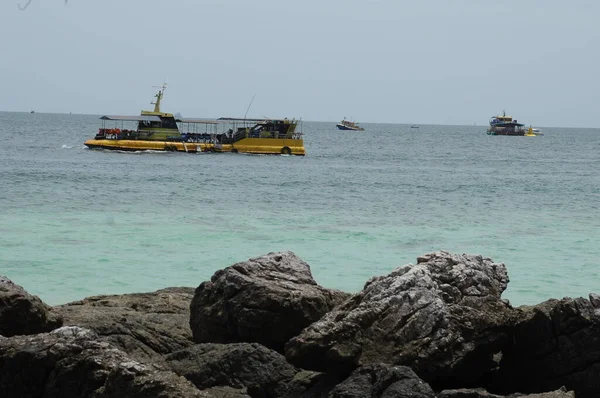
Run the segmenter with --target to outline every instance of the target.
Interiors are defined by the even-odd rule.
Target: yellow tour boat
[[[303,145],[302,133],[295,131],[300,121],[284,119],[254,119],[240,118],[194,119],[179,118],[170,113],[163,113],[160,108],[166,85],[155,95],[154,111],[141,111],[140,116],[101,116],[102,126],[94,138],[86,141],[85,145],[91,149],[104,149],[126,151],[172,151],[192,153],[203,152],[221,152],[267,154],[305,155],[305,149]],[[133,122],[138,125],[129,129],[124,126]]]

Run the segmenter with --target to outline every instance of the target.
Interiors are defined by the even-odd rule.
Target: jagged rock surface
[[[237,389],[229,387],[214,387],[201,391],[208,394],[212,398],[254,398],[247,394],[245,389]]]
[[[292,252],[270,253],[269,254],[238,263],[217,272],[212,276],[211,281],[203,282],[196,290],[191,306],[190,324],[195,342],[202,343],[257,342],[267,347],[280,351],[288,340],[299,333],[304,328],[315,321],[351,295],[342,292],[323,288],[314,281],[309,266]]]
[[[93,331],[77,327],[64,326],[50,333],[6,338],[0,336],[0,390],[3,398],[39,397],[44,398],[56,397],[67,398],[91,397],[96,398],[126,398],[159,397],[163,398],[186,397],[214,397],[206,392],[201,392],[186,379],[155,365],[146,365],[131,359],[122,351],[111,347],[109,343],[96,340],[98,337]]]
[[[445,252],[436,252],[418,258],[418,264],[398,268],[389,275],[370,279],[362,291],[306,329],[286,345],[286,356],[291,363],[301,368],[333,372],[351,370],[357,366],[373,363],[384,363],[410,366],[421,378],[444,388],[462,387],[476,382],[497,366],[495,354],[506,344],[513,309],[500,298],[507,286],[508,278],[505,265],[480,256],[456,255]]]
[[[48,332],[62,325],[62,318],[53,311],[51,307],[42,302],[38,297],[30,294],[22,287],[14,283],[5,276],[0,275],[0,335],[8,337],[18,335],[28,335],[38,333]]]
[[[321,288],[312,278],[309,266],[290,252],[269,254],[222,270],[197,288],[169,288],[152,293],[92,297],[52,309],[4,277],[0,277],[0,333],[10,337],[0,336],[0,398],[36,396],[41,398],[178,397],[252,398],[259,397],[328,398],[357,397],[431,397],[428,383],[439,392],[436,398],[574,398],[596,398],[600,389],[600,296],[592,294],[588,300],[567,298],[514,309],[500,297],[508,282],[505,266],[483,257],[439,252],[419,257],[417,264],[398,268],[389,275],[370,279],[357,296]],[[190,324],[199,338],[227,341],[258,340],[280,350],[286,338],[292,337],[285,349],[288,362],[279,354],[256,343],[194,344]],[[44,333],[61,325],[63,314],[69,326]],[[192,379],[202,390],[170,369]],[[327,375],[299,368],[328,371]],[[401,364],[411,366],[418,376]]]
[[[107,341],[126,352],[131,356],[141,361],[154,360],[159,360],[161,356],[184,348],[193,345],[191,331],[189,327],[189,308],[194,292],[194,288],[169,288],[150,293],[141,293],[118,295],[88,297],[86,299],[55,307],[56,311],[64,317],[64,324],[89,328],[98,334],[101,340]]]
[[[410,368],[403,366],[395,366],[380,364],[372,364],[358,368],[345,380],[336,386],[329,394],[327,398],[362,398],[366,397],[377,398],[435,398],[435,394],[429,385],[420,379]]]
[[[227,386],[239,389],[246,388],[250,396],[255,397],[270,398],[299,396],[318,381],[320,374],[313,372],[300,371],[288,363],[282,355],[257,343],[246,343],[218,344],[208,343],[193,346],[166,356],[164,363],[176,373],[185,377],[202,390],[217,386]]]
[[[577,398],[596,398],[600,396],[600,296],[592,294],[588,300],[581,298],[574,299],[566,298],[559,300],[552,299],[537,305],[519,307],[521,316],[515,327],[513,344],[503,351],[503,357],[500,363],[500,378],[495,389],[528,392],[552,390],[564,386],[575,391]]]
[[[564,387],[555,391],[542,393],[526,394],[522,394],[498,395],[490,393],[483,389],[469,389],[447,390],[441,392],[436,398],[575,398],[575,393],[572,391],[567,391]]]

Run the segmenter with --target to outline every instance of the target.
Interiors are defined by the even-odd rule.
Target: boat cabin
[[[172,116],[162,117],[154,115],[124,116],[122,115],[106,115],[101,117],[102,125],[94,139],[141,139],[148,140],[165,141],[169,138],[180,138],[179,130],[175,120]]]
[[[507,116],[504,111],[502,115],[494,116],[490,119],[490,124],[491,126],[496,125],[509,125],[513,124],[515,125],[522,126],[522,124],[519,124],[517,120],[513,120],[512,116]]]
[[[294,119],[290,120],[286,118],[282,119],[252,119],[230,118],[219,118],[218,121],[224,123],[229,123],[233,126],[229,131],[234,142],[244,138],[264,138],[287,139],[300,139],[302,134],[295,131],[299,122]],[[239,123],[244,126],[239,127]]]

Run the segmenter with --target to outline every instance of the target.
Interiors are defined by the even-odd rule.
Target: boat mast
[[[166,83],[163,83],[162,87],[158,87],[162,89],[155,95],[156,101],[157,102],[151,102],[151,104],[155,105],[154,110],[154,112],[159,113],[160,113],[160,103],[167,85]]]
[[[246,127],[246,118],[250,108],[252,104],[256,94],[255,92],[249,104],[244,116],[244,127]]]

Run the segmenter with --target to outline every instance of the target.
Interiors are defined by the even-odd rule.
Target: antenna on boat
[[[249,104],[245,114],[244,117],[244,122],[245,124],[246,117],[249,110],[255,97],[256,93],[255,92]]]
[[[154,110],[154,112],[160,113],[160,104],[162,97],[163,99],[164,92],[167,87],[167,83],[163,83],[163,85],[161,86],[152,86],[155,88],[160,88],[159,92],[155,95],[156,101],[157,102],[151,102],[151,104],[155,105]]]

